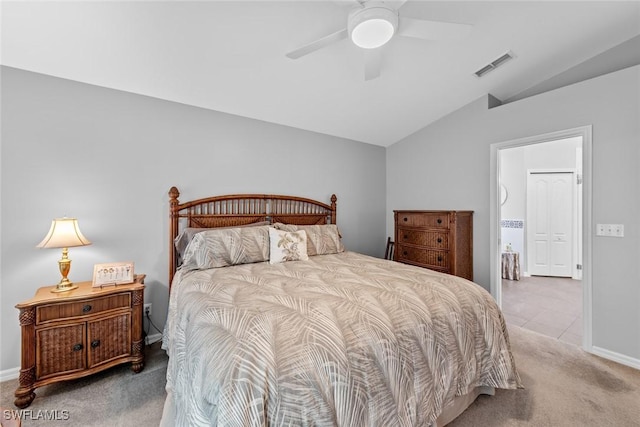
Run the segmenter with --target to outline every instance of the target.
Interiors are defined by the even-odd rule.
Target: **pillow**
[[[211,229],[205,228],[184,228],[178,235],[174,240],[174,245],[177,252],[177,256],[179,261],[183,258],[186,248],[193,238],[195,234],[206,231]]]
[[[290,232],[279,230],[269,226],[270,250],[269,264],[275,264],[287,261],[308,260],[307,249],[307,233],[303,230]]]
[[[193,228],[191,227],[183,229],[174,240],[175,248],[177,252],[178,261],[179,265],[184,256],[184,253],[188,245],[191,241],[195,234],[210,230],[222,229],[259,226],[270,225],[269,221],[262,221],[244,225],[228,227],[204,228]]]
[[[280,230],[291,231],[304,230],[307,234],[307,252],[309,256],[338,253],[345,251],[344,246],[341,241],[341,237],[338,230],[337,225],[333,224],[317,225],[300,225],[276,223],[274,227]]]
[[[241,264],[261,262],[269,260],[269,232],[270,226],[263,226],[208,229],[194,235],[185,252],[181,268],[187,271],[192,270],[222,267]]]

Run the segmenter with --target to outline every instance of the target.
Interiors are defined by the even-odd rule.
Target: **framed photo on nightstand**
[[[134,262],[119,262],[117,263],[94,264],[92,287],[99,287],[115,285],[129,284],[134,282]]]

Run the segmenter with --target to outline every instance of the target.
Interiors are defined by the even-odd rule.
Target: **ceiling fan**
[[[466,24],[418,19],[403,16],[399,16],[398,10],[407,0],[382,1],[370,0],[354,0],[355,5],[348,15],[346,28],[330,34],[287,53],[286,56],[292,59],[297,59],[346,38],[350,38],[353,43],[364,50],[365,62],[365,80],[370,80],[379,77],[381,66],[381,47],[396,35],[427,40],[461,39],[467,36],[473,26]]]

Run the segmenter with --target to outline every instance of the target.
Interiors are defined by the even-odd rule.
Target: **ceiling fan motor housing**
[[[395,33],[398,27],[398,15],[397,11],[383,4],[374,3],[355,10],[350,13],[348,20],[348,30],[350,39],[359,47],[371,49],[381,46],[390,40]]]

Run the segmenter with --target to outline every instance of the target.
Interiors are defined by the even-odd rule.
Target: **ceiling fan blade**
[[[392,7],[396,10],[400,9],[404,4],[408,0],[385,0],[383,3]]]
[[[328,35],[324,37],[306,45],[287,53],[286,56],[292,59],[297,59],[329,45],[333,43],[337,42],[348,37],[348,30],[344,29],[337,32]]]
[[[371,80],[376,78],[380,76],[382,55],[381,54],[381,49],[364,49],[364,56],[365,68],[364,72],[365,76],[365,81]]]
[[[428,40],[432,40],[461,39],[467,37],[472,28],[472,25],[466,24],[453,23],[400,17],[398,27],[398,35],[402,36]]]

